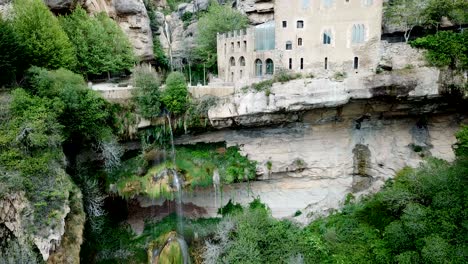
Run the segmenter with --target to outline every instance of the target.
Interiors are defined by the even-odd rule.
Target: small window
[[[227,44],[224,44],[224,54],[227,54]]]
[[[328,59],[329,58],[325,57],[324,62],[324,69],[327,70],[328,68]]]
[[[230,66],[235,66],[236,65],[234,57],[231,57],[230,60]]]
[[[231,45],[231,52],[234,52],[234,42],[232,42]]]
[[[240,70],[239,78],[242,79],[243,77],[243,70]]]
[[[303,39],[302,38],[298,38],[298,46],[302,46],[303,44]]]
[[[239,40],[237,43],[237,48],[240,50],[241,45]]]
[[[300,69],[303,70],[304,68],[304,60],[305,59],[301,58],[300,63]]]
[[[240,67],[241,66],[245,66],[246,64],[245,59],[242,55],[242,57],[240,57],[239,62]]]
[[[243,43],[243,47],[244,51],[247,51],[247,41],[244,41]]]
[[[287,28],[287,21],[282,21],[282,26],[283,28]]]
[[[323,44],[327,45],[331,44],[331,30],[325,30],[323,34]]]
[[[257,77],[261,77],[263,74],[263,64],[261,60],[259,59],[258,58],[255,62],[255,73]]]
[[[289,61],[289,69],[292,69],[292,58],[290,58]]]
[[[286,44],[286,50],[292,50],[292,42],[291,41],[287,41]]]
[[[297,28],[304,28],[304,21],[300,20],[298,21],[297,22]]]
[[[269,75],[273,75],[274,71],[274,64],[272,60],[271,59],[267,59],[266,62],[266,74]]]
[[[354,68],[356,71],[359,67],[359,58],[358,57],[354,57]]]

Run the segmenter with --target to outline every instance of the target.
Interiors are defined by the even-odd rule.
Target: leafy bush
[[[464,31],[463,33],[456,33],[449,31],[440,31],[435,34],[420,38],[410,42],[411,46],[418,48],[427,49],[426,56],[427,60],[432,64],[438,67],[449,67],[453,69],[464,70],[468,69],[468,31]]]
[[[457,156],[464,157],[468,157],[468,126],[463,126],[456,134],[457,142],[455,146],[455,152]]]
[[[163,90],[162,100],[166,109],[171,113],[176,115],[179,114],[184,113],[187,108],[188,102],[188,87],[185,78],[183,74],[179,72],[173,72],[169,74],[166,80],[166,87],[164,91]]]
[[[159,115],[161,111],[161,93],[159,89],[160,85],[159,77],[155,70],[149,66],[138,66],[134,69],[133,76],[133,84],[135,88],[132,92],[133,94],[132,100],[134,101],[138,108],[139,114],[144,117],[150,119]]]
[[[113,121],[113,114],[109,103],[102,98],[99,93],[88,88],[82,77],[67,70],[61,69],[53,71],[48,71],[44,69],[33,67],[28,71],[29,89],[39,96],[56,100],[64,109],[58,117],[59,123],[64,126],[63,137],[67,140],[80,140],[81,142],[106,139],[110,137],[112,133]]]
[[[49,10],[41,0],[15,0],[13,3],[14,17],[13,26],[20,42],[24,44],[24,55],[31,65],[52,69],[56,69],[61,67],[73,69],[76,63],[75,49],[66,34],[61,27],[58,20]]]

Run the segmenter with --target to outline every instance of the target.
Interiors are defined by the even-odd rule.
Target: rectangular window
[[[300,20],[298,21],[297,22],[297,28],[304,28],[304,21]]]
[[[303,70],[304,68],[304,60],[305,59],[301,58],[300,63],[300,69]]]
[[[326,57],[324,61],[324,67],[326,71],[328,68],[328,58]]]
[[[292,58],[290,58],[289,61],[289,69],[292,69]]]
[[[286,44],[286,50],[292,50],[292,42],[291,41],[287,41]]]
[[[283,28],[287,28],[287,21],[282,21],[282,26]]]

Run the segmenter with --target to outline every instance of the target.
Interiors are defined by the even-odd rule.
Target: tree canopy
[[[133,96],[132,98],[138,108],[138,112],[145,118],[150,119],[159,115],[161,111],[161,93],[159,89],[160,87],[160,80],[158,75],[154,69],[149,66],[137,66],[133,73],[133,86],[134,84]]]
[[[0,86],[3,84],[8,84],[15,79],[16,75],[21,73],[21,69],[25,66],[21,64],[27,64],[23,59],[23,55],[22,44],[19,40],[14,29],[10,23],[3,20],[0,15],[0,72],[3,74],[0,74]]]
[[[13,26],[20,42],[24,45],[25,59],[32,65],[43,67],[50,69],[56,69],[61,67],[71,69],[75,68],[76,62],[75,50],[66,34],[61,27],[57,18],[52,14],[42,0],[15,0],[13,3],[14,17]]]
[[[211,68],[216,65],[217,57],[217,33],[220,33],[247,28],[248,20],[247,16],[234,9],[227,5],[219,4],[213,0],[207,12],[199,19],[198,26],[197,48],[196,52],[199,59],[205,63],[208,68]]]
[[[184,113],[188,105],[188,90],[187,83],[183,74],[179,72],[173,72],[168,75],[166,82],[166,87],[163,93],[162,100],[166,109],[170,112],[174,114],[179,114]]]

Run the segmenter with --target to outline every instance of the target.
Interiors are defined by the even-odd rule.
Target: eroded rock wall
[[[326,108],[311,110],[304,114],[302,122],[271,128],[259,128],[221,131],[177,140],[179,144],[203,142],[226,142],[228,146],[234,145],[239,146],[244,154],[258,163],[259,181],[223,187],[222,202],[214,190],[196,190],[187,194],[184,200],[206,209],[209,215],[216,215],[217,208],[231,200],[246,204],[254,197],[258,197],[270,207],[275,217],[292,217],[299,209],[303,214],[298,218],[302,223],[341,207],[347,194],[352,193],[357,196],[378,191],[385,182],[406,166],[417,167],[427,157],[434,157],[450,161],[454,159],[452,146],[456,141],[454,134],[459,128],[459,122],[463,117],[444,103],[439,102],[427,103],[400,103],[388,101],[356,101],[337,108]],[[414,109],[422,110],[426,108],[431,108],[440,113],[425,114],[415,113]]]

